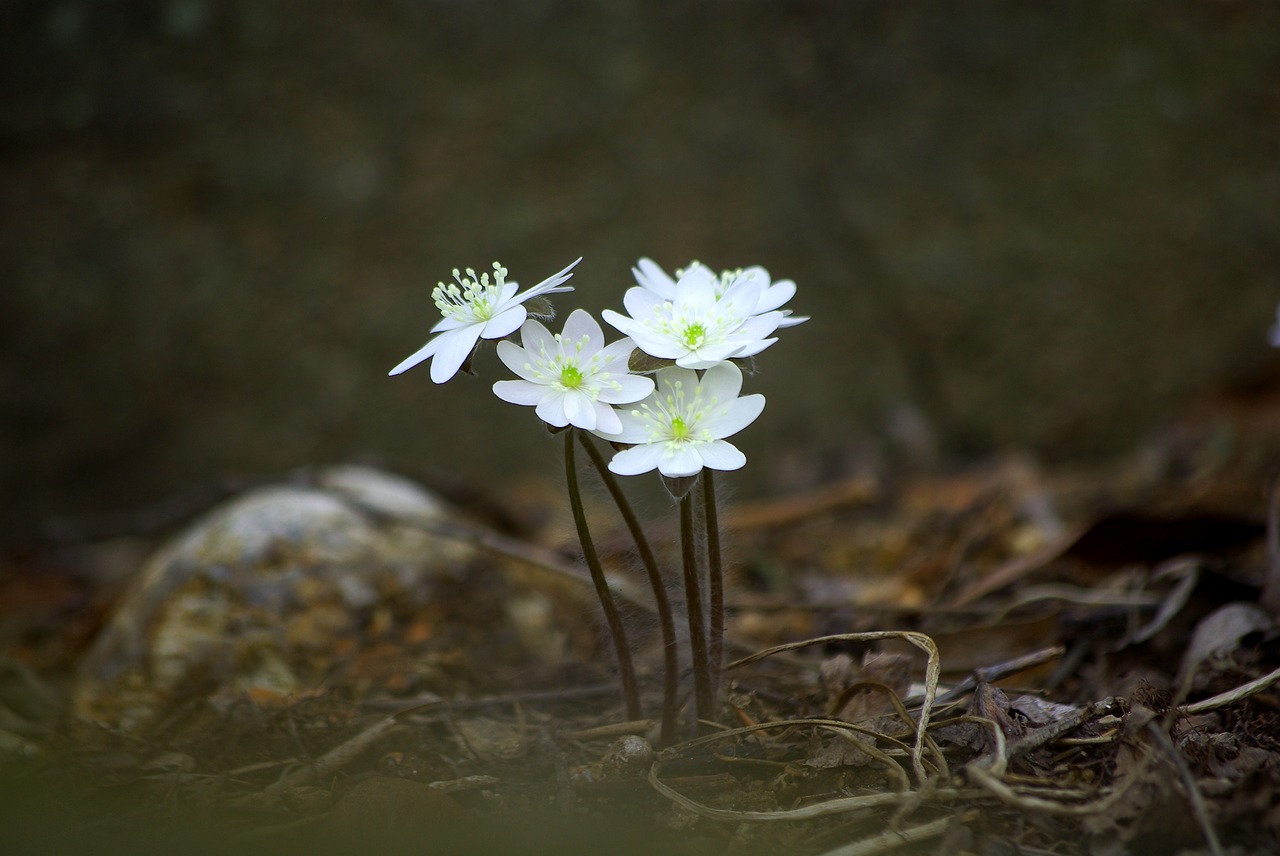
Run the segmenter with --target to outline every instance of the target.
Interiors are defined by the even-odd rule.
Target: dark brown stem
[[[565,431],[565,454],[566,476],[570,502],[581,545],[597,595],[602,607],[618,660],[623,693],[629,721],[642,718],[639,694],[630,651],[618,609],[611,593],[591,537],[582,502],[576,467],[574,437],[575,429],[571,427]]]
[[[708,562],[708,665],[710,692],[713,700],[718,697],[723,663],[723,647],[725,616],[724,582],[719,528],[713,475],[711,469],[702,470],[702,484],[704,504],[704,517]]]
[[[695,688],[696,715],[699,720],[711,720],[714,714],[708,662],[707,640],[705,628],[693,518],[692,490],[680,499],[680,513],[683,569],[690,638],[691,657]]]
[[[664,678],[663,703],[659,744],[664,747],[675,741],[679,671],[678,650],[673,615],[665,585],[652,550],[639,521],[613,473],[609,471],[602,455],[594,442],[584,433],[579,433],[580,441],[612,497],[631,534],[642,562],[645,567],[653,593],[663,641],[664,659]]]

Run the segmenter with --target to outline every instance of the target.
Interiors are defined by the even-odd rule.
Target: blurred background
[[[673,269],[695,258],[721,269],[757,264],[800,285],[791,307],[814,318],[764,353],[749,386],[770,400],[763,417],[740,439],[752,461],[736,481],[739,495],[766,495],[842,476],[866,458],[954,461],[1016,447],[1050,461],[1104,460],[1125,450],[1204,390],[1251,381],[1277,363],[1266,342],[1280,290],[1280,4],[1261,2],[910,3],[869,0],[686,3],[426,0],[371,3],[180,0],[4,0],[0,15],[0,538],[23,541],[54,519],[137,508],[218,478],[277,474],[302,465],[359,459],[499,495],[511,478],[557,476],[556,454],[531,412],[498,402],[487,386],[506,375],[490,351],[477,362],[482,375],[434,387],[424,367],[392,379],[385,372],[423,343],[437,316],[429,290],[453,268],[502,262],[527,286],[584,256],[559,310],[618,308],[639,255]]]

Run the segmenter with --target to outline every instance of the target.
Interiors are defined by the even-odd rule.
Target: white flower
[[[751,314],[758,315],[780,309],[784,317],[778,324],[778,328],[794,326],[809,320],[808,316],[792,316],[792,310],[780,308],[796,293],[796,286],[793,280],[781,280],[773,282],[767,270],[759,265],[742,269],[725,271],[719,275],[716,291],[718,300],[730,286],[739,279],[751,279],[761,285],[760,298]],[[673,300],[678,283],[650,258],[641,258],[632,270],[633,275],[640,286],[653,292],[665,300]],[[685,270],[676,271],[678,278],[693,267],[707,267],[701,263],[694,260]]]
[[[736,365],[725,361],[707,369],[700,381],[695,371],[674,367],[662,369],[656,373],[657,387],[652,395],[632,408],[619,410],[622,429],[615,433],[596,432],[608,440],[635,445],[616,454],[608,466],[611,471],[620,475],[634,475],[657,469],[664,477],[677,478],[697,475],[704,467],[717,470],[735,470],[744,466],[746,458],[737,448],[723,439],[743,429],[758,417],[765,403],[764,396],[757,394],[739,397],[743,376]]]
[[[439,283],[431,294],[443,317],[429,332],[440,333],[389,372],[393,377],[432,357],[431,378],[437,385],[453,377],[471,354],[480,339],[502,339],[521,327],[528,315],[523,303],[534,297],[573,290],[561,285],[571,277],[570,271],[582,260],[578,259],[560,272],[522,293],[517,293],[518,283],[504,281],[508,270],[495,261],[492,281],[488,272],[477,276],[473,269],[467,268],[464,277],[457,268],[452,272],[456,283]]]
[[[622,430],[622,424],[612,405],[632,404],[648,396],[655,388],[650,378],[628,373],[627,360],[635,345],[629,338],[605,346],[603,332],[597,321],[581,308],[568,316],[562,333],[554,336],[536,320],[526,320],[521,328],[522,347],[510,341],[501,341],[497,347],[498,357],[523,380],[499,381],[492,386],[495,394],[504,401],[521,405],[535,405],[538,417],[554,427],[576,426],[583,429],[615,433]]]
[[[775,342],[777,338],[767,338],[785,317],[779,311],[755,312],[761,301],[762,285],[751,278],[739,278],[722,289],[719,278],[705,265],[695,265],[685,270],[669,291],[669,297],[656,289],[644,286],[627,289],[623,302],[631,317],[608,310],[601,314],[607,322],[633,339],[639,349],[655,358],[673,360],[677,366],[690,369],[707,369],[727,359],[752,356]]]

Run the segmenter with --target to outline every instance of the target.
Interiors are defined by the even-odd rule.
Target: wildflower
[[[432,357],[431,378],[438,385],[453,377],[473,353],[480,339],[501,339],[519,329],[529,315],[524,302],[548,294],[571,291],[573,287],[561,287],[572,276],[570,272],[582,259],[578,259],[560,272],[519,294],[517,283],[504,280],[509,270],[494,262],[492,280],[489,273],[479,275],[471,268],[466,269],[464,277],[458,269],[453,270],[454,283],[438,283],[431,296],[444,317],[429,331],[439,334],[389,372],[393,377]]]
[[[590,431],[597,430],[614,433],[622,430],[622,423],[611,405],[631,404],[644,398],[654,390],[654,382],[649,378],[628,373],[627,360],[635,345],[630,339],[623,339],[606,346],[600,324],[586,311],[579,309],[568,316],[562,333],[553,336],[543,325],[532,319],[525,321],[520,331],[522,347],[510,341],[499,342],[497,349],[498,356],[521,380],[499,381],[493,385],[494,393],[503,400],[517,405],[534,405],[539,418],[555,427],[575,426]]]
[[[623,302],[631,317],[607,309],[603,314],[605,321],[632,339],[640,350],[656,359],[673,360],[676,366],[689,369],[708,369],[726,359],[753,356],[778,340],[769,336],[784,318],[783,312],[773,311],[755,314],[761,302],[762,285],[751,278],[738,278],[722,289],[720,280],[706,265],[694,265],[684,270],[666,298],[659,290],[643,286],[628,289]],[[665,283],[659,278],[658,287],[665,289]]]
[[[755,280],[761,287],[760,298],[751,314],[758,315],[775,310],[780,310],[784,317],[778,324],[778,328],[794,326],[809,320],[808,316],[792,316],[792,309],[780,309],[796,293],[796,286],[793,280],[781,280],[773,282],[767,270],[760,266],[752,266],[744,269],[730,270],[720,273],[715,295],[719,300],[732,284],[741,279]],[[641,258],[632,270],[633,275],[640,286],[653,292],[665,300],[674,300],[678,281],[668,275],[663,269],[649,258]],[[694,260],[686,269],[677,271],[677,278],[694,267],[707,267],[701,263]]]
[[[758,394],[741,397],[742,373],[734,363],[722,362],[708,369],[700,379],[695,371],[677,367],[661,369],[656,374],[657,385],[654,393],[633,408],[619,410],[622,429],[615,433],[595,432],[611,441],[634,445],[613,456],[608,468],[618,475],[634,475],[658,469],[661,474],[672,479],[697,475],[704,467],[715,470],[737,470],[746,463],[745,455],[724,439],[740,431],[756,419],[762,411],[766,399]]]

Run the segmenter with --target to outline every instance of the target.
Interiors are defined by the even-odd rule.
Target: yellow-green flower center
[[[567,389],[577,389],[582,385],[584,378],[582,372],[575,366],[569,365],[561,366],[560,379],[560,384]]]
[[[683,332],[684,344],[690,348],[696,348],[700,346],[705,342],[707,332],[705,326],[700,323],[693,323],[686,326]]]
[[[673,440],[683,440],[687,439],[691,436],[691,432],[690,428],[683,418],[679,416],[674,416],[671,421],[671,436]]]

